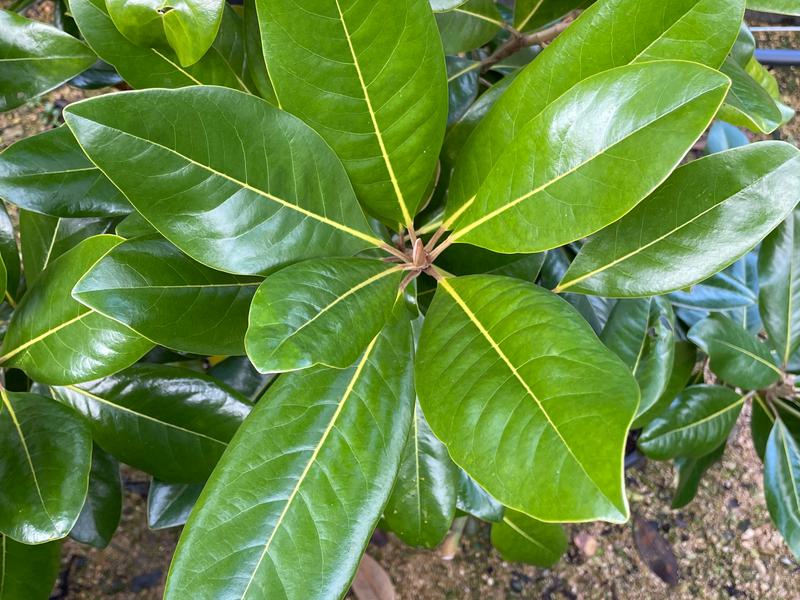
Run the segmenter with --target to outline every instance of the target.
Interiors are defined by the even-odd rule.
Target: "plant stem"
[[[396,257],[400,258],[404,263],[408,257],[404,253],[388,244],[382,242],[380,248]]]

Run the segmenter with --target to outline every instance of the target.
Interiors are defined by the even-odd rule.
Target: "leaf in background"
[[[277,106],[278,102],[269,75],[263,52],[260,29],[255,0],[243,0],[243,15],[245,38],[245,47],[247,71],[259,95],[271,104]]]
[[[542,266],[539,284],[548,289],[555,288],[569,267],[571,260],[571,256],[568,252],[566,246],[545,252],[545,260]],[[605,323],[597,313],[589,297],[584,295],[567,293],[560,295],[576,309],[598,335],[602,332]]]
[[[795,211],[763,241],[759,253],[758,263],[759,303],[761,319],[768,335],[769,342],[778,354],[782,365],[787,366],[792,355],[800,346],[800,211]]]
[[[251,409],[251,405],[237,393],[204,374],[183,368],[163,365],[137,364],[115,375],[91,382],[55,388],[56,397],[85,417],[98,444],[120,461],[167,481],[192,483],[204,481],[213,469],[232,437]]]
[[[462,5],[447,12],[438,12],[435,16],[445,53],[450,54],[456,54],[477,49],[491,41],[503,26],[503,21],[493,0],[469,0]]]
[[[260,398],[267,388],[275,380],[275,375],[259,373],[247,356],[231,356],[214,365],[207,373],[232,388],[254,403]]]
[[[445,250],[437,259],[436,264],[446,271],[455,275],[489,274],[513,277],[531,282],[535,281],[545,260],[545,253],[531,254],[499,254],[476,246],[466,245],[453,245]]]
[[[328,599],[344,595],[358,566],[358,562],[390,494],[413,413],[413,374],[408,358],[412,351],[412,336],[408,319],[395,317],[367,347],[358,363],[346,369],[316,368],[281,376],[257,405],[234,439],[203,491],[178,544],[164,595],[166,600],[207,597]]]
[[[217,87],[199,87],[173,90],[151,90],[93,98],[67,107],[65,119],[87,154],[125,194],[138,211],[168,239],[193,259],[219,270],[241,274],[261,274],[286,263],[319,256],[345,256],[383,243],[372,235],[338,158],[318,135],[298,119],[253,96]]]
[[[731,78],[732,85],[725,102],[719,113],[719,118],[739,126],[745,127],[753,131],[763,133],[771,133],[795,115],[792,110],[777,102],[761,84],[757,81],[741,66],[733,59],[728,56],[720,71]]]
[[[104,548],[108,545],[118,526],[121,517],[122,493],[119,463],[113,457],[95,444],[93,449],[88,491],[85,502],[77,521],[70,532],[70,537],[80,542],[100,548]]]
[[[154,478],[151,482],[147,498],[147,522],[150,529],[156,530],[180,526],[185,524],[205,484],[167,483]]]
[[[427,0],[256,0],[266,61],[280,106],[307,122],[331,145],[343,162],[359,199],[370,212],[390,224],[409,224],[426,196],[428,184],[434,174],[445,130],[448,103],[445,64],[436,25]]]
[[[675,468],[677,472],[677,482],[671,505],[671,509],[679,509],[690,503],[696,495],[700,481],[707,470],[722,458],[726,446],[723,442],[717,449],[706,455],[698,458],[679,457],[675,458]]]
[[[739,147],[749,144],[750,142],[746,134],[734,125],[721,120],[715,120],[708,133],[706,145],[706,154],[712,154]]]
[[[728,318],[718,314],[712,314],[707,318],[693,326],[687,336],[710,357],[710,369],[724,381],[729,384],[751,390],[765,389],[780,379],[781,373],[766,345]]]
[[[30,99],[54,89],[91,66],[96,60],[94,53],[81,41],[49,25],[26,18],[6,10],[0,10],[0,105],[0,113],[20,106]]]
[[[456,56],[447,56],[446,60],[448,80],[448,90],[449,104],[447,125],[450,125],[462,118],[466,112],[476,99],[478,94],[478,83],[480,75],[480,62]]]
[[[764,460],[768,440],[774,424],[776,413],[789,433],[796,439],[800,439],[800,406],[794,401],[781,398],[773,398],[768,408],[765,400],[756,395],[752,404],[751,425],[751,434],[754,447],[759,457]]]
[[[515,4],[514,17],[515,28],[520,31],[529,30],[534,30],[554,21],[573,10],[589,4],[591,0],[517,0]]]
[[[648,457],[658,460],[665,460],[678,457],[699,458],[712,452],[726,441],[748,395],[739,393],[725,387],[712,385],[694,385],[683,390],[664,412],[647,425],[638,439],[638,446]]]
[[[795,147],[781,142],[764,142],[701,158],[679,168],[652,194],[623,218],[594,236],[585,244],[557,289],[616,297],[624,297],[660,294],[684,288],[704,280],[733,262],[751,249],[785,218],[799,200],[796,191],[800,186],[800,155]]]
[[[673,367],[667,384],[662,394],[647,411],[641,411],[637,421],[638,426],[645,426],[654,418],[660,415],[686,386],[694,370],[697,360],[697,351],[695,346],[687,340],[680,340],[675,342]]]
[[[800,444],[779,418],[774,425],[767,444],[764,462],[764,490],[768,509],[771,517],[795,557],[800,559]]]
[[[261,280],[222,273],[193,261],[160,236],[134,239],[119,244],[98,261],[78,282],[71,292],[74,298],[95,311],[123,324],[157,344],[179,351],[207,355],[225,355],[244,354],[244,340],[250,303]]]
[[[800,5],[797,4],[797,0],[747,0],[747,8],[753,10],[790,15],[796,15],[800,16]]]
[[[456,209],[448,201],[448,220],[454,231],[449,239],[502,252],[534,252],[554,248],[589,235],[617,220],[657,187],[679,162],[707,126],[722,101],[729,84],[727,78],[704,66],[683,62],[660,61],[611,69],[582,81],[549,106],[518,133],[474,197]]]
[[[291,371],[322,364],[336,368],[343,368],[352,365],[386,322],[392,311],[404,273],[401,267],[372,259],[344,258],[340,259],[317,259],[295,264],[267,277],[257,291],[250,307],[249,325],[245,341],[248,355],[258,370],[263,373]]]
[[[398,474],[392,492],[384,509],[384,523],[406,544],[418,547],[435,548],[442,542],[449,530],[455,515],[458,468],[453,464],[444,445],[434,436],[417,402],[411,427],[402,456]]]
[[[512,510],[506,510],[502,521],[493,524],[491,528],[491,541],[493,546],[501,555],[504,560],[535,565],[542,567],[550,567],[557,563],[566,551],[568,546],[568,539],[561,524],[541,522],[526,515]]]
[[[37,544],[66,537],[77,520],[87,494],[91,458],[92,442],[89,430],[75,413],[52,400],[35,394],[0,390],[2,409],[0,413],[0,455],[4,456],[0,464],[0,533],[22,543]]]
[[[547,521],[578,521],[594,519],[623,522],[629,512],[622,488],[622,447],[638,403],[638,389],[626,366],[601,344],[589,327],[564,300],[532,284],[494,275],[443,279],[425,319],[416,362],[417,393],[433,432],[446,444],[452,459],[502,504]],[[600,426],[605,433],[600,440],[592,433]]]
[[[236,16],[230,7],[226,7],[219,33],[210,51],[197,63],[189,67],[181,67],[174,52],[166,48],[157,49],[137,46],[118,31],[113,23],[103,0],[70,0],[70,8],[84,38],[91,48],[104,60],[114,66],[127,83],[134,88],[160,87],[175,88],[199,84],[218,85],[248,91],[246,84],[241,78],[243,59],[243,43],[237,30]]]
[[[748,287],[747,283],[738,277],[738,273],[734,272],[738,262],[724,270],[693,286],[688,291],[680,290],[669,294],[668,298],[673,304],[681,307],[705,310],[720,311],[751,306],[757,302],[757,295]]]
[[[4,558],[0,563],[0,581],[3,585],[0,594],[1,600],[29,600],[44,599],[49,597],[58,578],[60,566],[60,554],[61,544],[57,542],[33,545],[19,543],[5,536],[0,535],[0,554]]]
[[[458,475],[458,488],[456,502],[456,506],[459,511],[473,516],[483,521],[492,522],[497,522],[501,521],[504,513],[504,507],[487,492],[473,479],[462,469],[457,467]]]
[[[130,239],[138,237],[160,235],[158,231],[143,217],[138,212],[134,211],[122,219],[116,226],[114,232],[118,235],[127,239]]]
[[[10,217],[4,204],[0,201],[0,255],[6,274],[6,288],[5,299],[11,303],[16,304],[17,296],[19,290],[21,269],[19,249],[17,245],[17,239],[14,225]]]
[[[675,319],[670,303],[662,298],[645,298],[647,299],[621,300],[615,305],[601,335],[602,342],[625,362],[636,379],[640,389],[640,401],[633,427],[641,427],[641,418],[655,405],[666,389],[673,367],[675,352]]]
[[[396,594],[394,587],[388,574],[379,563],[367,554],[363,554],[359,566],[352,584],[352,591],[358,600],[395,600]]]
[[[459,6],[464,4],[467,0],[429,0],[430,6],[434,12],[443,12],[451,10]]]
[[[104,175],[86,157],[67,127],[62,127],[46,131],[21,140],[0,153],[0,198],[24,209],[57,217],[106,217],[129,214],[132,210],[131,205]]]
[[[521,131],[549,105],[580,81],[593,75],[628,63],[670,59],[692,61],[716,68],[721,65],[737,36],[742,19],[745,0],[678,0],[661,4],[658,17],[631,20],[631,15],[652,12],[652,0],[606,0],[592,5],[531,63],[518,75],[473,134],[463,149],[449,192],[448,209],[451,215],[476,194],[496,164],[505,158],[504,151]],[[575,59],[584,55],[591,48],[591,60]],[[596,115],[589,115],[587,123],[597,124]],[[609,34],[614,31],[613,43],[609,43]]]
[[[0,365],[22,369],[29,377],[41,383],[56,385],[65,385],[109,375],[130,366],[145,354],[153,344],[127,327],[100,314],[74,300],[70,294],[72,288],[91,266],[122,241],[118,236],[100,235],[85,240],[53,261],[30,288],[20,303],[12,318],[1,349]]]

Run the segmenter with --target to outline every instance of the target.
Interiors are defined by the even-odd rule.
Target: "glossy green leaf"
[[[4,458],[0,463],[0,533],[20,542],[37,544],[66,537],[77,520],[87,494],[92,446],[91,436],[85,425],[75,413],[52,400],[35,394],[0,390],[2,405],[0,412],[0,454]]]
[[[0,534],[0,600],[45,600],[49,598],[59,574],[60,566],[60,552],[61,544],[57,542],[33,545],[22,544]]]
[[[800,346],[800,212],[795,211],[762,242],[758,260],[759,300],[760,314],[771,345],[777,352],[783,365],[788,365],[791,356]]]
[[[501,254],[492,252],[476,246],[466,245],[453,245],[445,250],[436,260],[436,264],[446,271],[455,275],[489,274],[513,277],[531,282],[535,281],[541,269],[545,259],[545,253],[531,254]]]
[[[661,415],[648,424],[638,439],[638,446],[648,457],[658,460],[665,460],[677,457],[700,458],[712,452],[725,442],[748,396],[720,386],[702,384],[686,388]]]
[[[545,260],[542,266],[539,284],[548,289],[555,288],[557,283],[568,269],[571,261],[567,248],[563,247],[545,252]],[[582,295],[566,293],[560,296],[578,310],[581,315],[599,336],[605,325],[595,310],[590,297]]]
[[[118,235],[127,239],[130,239],[138,237],[160,235],[156,229],[143,217],[138,212],[134,211],[117,223],[114,232]]]
[[[486,491],[472,478],[462,469],[458,468],[458,486],[456,502],[456,506],[458,510],[484,521],[491,522],[497,522],[501,521],[504,513],[504,507]]]
[[[560,246],[588,235],[619,219],[663,181],[709,124],[728,88],[728,79],[707,67],[686,62],[660,61],[611,69],[581,81],[520,130],[475,196],[453,212],[451,203],[447,205],[454,231],[450,240],[477,245],[499,252],[535,252]]]
[[[86,417],[97,444],[119,460],[167,481],[180,482],[202,482],[208,477],[237,429],[251,409],[251,405],[233,390],[205,375],[184,368],[149,364],[138,364],[115,375],[91,382],[55,388],[57,398]]]
[[[185,67],[197,63],[210,48],[220,26],[225,4],[223,0],[142,0],[133,3],[126,0],[107,0],[106,4],[110,16],[118,30],[134,43],[140,46],[149,46],[158,45],[164,38],[174,50],[181,65]]]
[[[736,276],[735,271],[738,263],[734,263],[733,265],[690,288],[670,293],[668,297],[672,304],[684,308],[689,308],[703,310],[720,311],[751,306],[757,302],[757,294],[750,289],[745,281]]]
[[[515,1],[514,24],[518,30],[533,30],[543,26],[574,10],[589,4],[589,0],[519,0]]]
[[[638,404],[638,389],[626,366],[601,344],[589,327],[564,300],[532,284],[493,275],[442,279],[424,323],[416,363],[417,393],[433,432],[446,444],[452,458],[501,503],[546,521],[627,520],[628,509],[622,488],[622,455],[627,432]],[[599,427],[604,431],[600,438],[595,433]]]
[[[372,259],[348,258],[344,259],[317,259],[292,265],[266,278],[256,293],[250,309],[249,327],[245,341],[248,355],[258,370],[264,373],[291,371],[322,364],[342,369],[354,363],[370,340],[380,331],[392,311],[404,273],[401,267]]]
[[[219,85],[247,91],[248,87],[241,77],[243,61],[243,41],[237,28],[232,9],[226,9],[220,31],[210,50],[199,62],[188,67],[181,66],[175,53],[168,48],[150,48],[136,45],[118,31],[108,14],[104,0],[70,0],[70,8],[84,38],[91,48],[104,60],[114,66],[127,83],[135,88],[161,87],[175,88],[200,84]]]
[[[557,289],[616,297],[653,295],[688,287],[716,273],[746,253],[784,219],[799,200],[796,191],[800,185],[800,154],[793,146],[780,142],[763,142],[708,156],[681,167],[659,188],[625,217],[593,237],[582,249]]]
[[[94,53],[81,41],[49,25],[26,18],[6,10],[0,10],[0,95],[0,112],[16,108],[32,98],[54,89],[91,66],[96,60]]]
[[[492,545],[500,553],[504,560],[531,564],[543,567],[549,567],[558,562],[567,549],[568,545],[568,539],[561,525],[553,523],[544,523],[519,512],[507,510],[504,515],[502,521],[492,525],[491,532]]]
[[[693,326],[688,334],[689,339],[699,346],[709,357],[711,370],[724,381],[732,385],[751,390],[765,389],[780,379],[781,373],[769,351],[767,346],[730,319],[720,314],[713,314],[707,318]]]
[[[790,110],[782,109],[769,92],[732,58],[728,57],[721,70],[725,74],[731,79],[732,85],[723,107],[718,117],[735,125],[742,126],[757,132],[769,133],[775,130],[794,114]]]
[[[21,209],[19,213],[20,227],[21,252],[25,270],[25,278],[29,286],[34,283],[41,273],[57,258],[84,240],[92,236],[108,232],[112,222],[105,218],[58,218]]]
[[[478,96],[480,69],[480,62],[456,56],[447,56],[446,60],[448,80],[448,95],[449,103],[447,124],[450,125],[460,119],[466,112]]]
[[[70,537],[80,542],[104,549],[109,543],[118,526],[121,517],[122,497],[122,490],[119,463],[109,454],[96,445],[92,449],[92,459],[87,497],[77,521],[70,532]]]
[[[215,365],[209,370],[208,374],[235,390],[253,402],[257,401],[275,379],[275,375],[259,373],[247,356],[233,356],[225,359]]]
[[[0,198],[25,209],[57,217],[94,217],[124,215],[131,212],[132,208],[124,197],[99,170],[88,160],[68,128],[60,127],[21,140],[0,153]]]
[[[6,287],[5,300],[15,304],[17,299],[21,271],[20,256],[14,224],[11,219],[4,204],[0,201],[0,255],[6,274]]]
[[[153,479],[150,485],[147,500],[147,515],[148,525],[151,529],[156,530],[180,526],[185,524],[205,484],[168,483]]]
[[[679,457],[675,459],[675,468],[677,472],[678,479],[671,505],[671,509],[679,509],[690,503],[694,498],[698,490],[700,481],[707,470],[722,458],[726,446],[725,442],[715,450],[704,456],[696,458]]]
[[[800,444],[779,418],[774,425],[767,444],[764,462],[764,491],[770,516],[796,558],[800,558]]]
[[[666,386],[662,394],[648,410],[640,412],[637,422],[640,426],[645,426],[654,418],[661,414],[687,385],[694,370],[697,362],[697,349],[689,340],[681,340],[674,343],[674,357],[672,369]]]
[[[280,107],[298,116],[319,132],[342,160],[359,199],[370,212],[389,223],[409,224],[426,195],[427,186],[434,174],[445,128],[448,103],[445,64],[436,25],[427,0],[256,0],[265,56]]]
[[[403,542],[412,546],[434,548],[440,544],[449,530],[455,515],[458,469],[451,460],[444,445],[434,436],[417,402],[411,427],[402,456],[398,474],[391,494],[384,510],[384,522]]]
[[[20,368],[30,377],[42,383],[57,385],[64,385],[93,379],[114,373],[134,363],[154,345],[127,327],[100,314],[74,300],[70,294],[77,281],[100,259],[123,240],[116,236],[102,235],[87,239],[52,262],[30,288],[14,313],[0,351],[0,362],[3,366]]]
[[[127,326],[155,343],[178,351],[209,355],[244,354],[244,340],[250,303],[261,280],[219,272],[193,261],[160,236],[129,240],[115,247],[93,266],[74,287],[72,294],[74,298],[95,311]]]
[[[465,146],[449,192],[448,209],[451,215],[475,196],[497,163],[507,161],[505,150],[538,114],[580,81],[600,72],[634,62],[671,59],[692,61],[715,68],[721,65],[736,39],[743,16],[744,0],[674,0],[662,4],[657,14],[653,13],[651,0],[605,0],[593,4],[530,64],[516,78],[475,131]],[[592,124],[597,132],[598,115],[589,114],[585,123]],[[646,13],[650,18],[631,19],[631,15]],[[688,127],[682,123],[679,129]]]
[[[264,57],[259,24],[255,0],[243,0],[244,12],[243,17],[245,32],[245,46],[247,71],[259,95],[273,105],[278,104],[274,89],[269,78],[269,74]]]
[[[304,123],[260,99],[231,90],[212,86],[172,90],[152,90],[98,97],[68,106],[64,118],[88,155],[125,194],[138,211],[168,239],[195,260],[219,270],[243,274],[263,273],[285,263],[320,256],[344,256],[383,243],[372,235],[339,160],[321,138]],[[257,164],[247,167],[250,155]]]
[[[491,41],[500,30],[503,23],[501,16],[492,0],[468,0],[465,4],[446,12],[440,12],[435,15],[444,50],[448,54],[456,54],[473,50],[482,46]]]
[[[747,7],[752,10],[800,16],[800,4],[797,3],[797,0],[747,0]]]
[[[181,537],[168,577],[164,599],[236,597],[246,599],[281,597],[307,600],[337,598],[345,594],[391,490],[411,421],[413,410],[413,388],[410,355],[413,346],[408,320],[394,320],[371,342],[357,363],[344,371],[321,367],[281,376],[261,400],[236,436],[205,488]]]
[[[639,384],[641,396],[634,426],[640,425],[639,418],[651,409],[665,391],[673,368],[675,349],[675,319],[670,303],[660,298],[646,298],[648,299],[621,300],[614,307],[601,335],[602,342],[626,363]]]
[[[446,11],[451,10],[459,6],[464,4],[467,0],[429,0],[430,6],[434,12],[442,12]]]

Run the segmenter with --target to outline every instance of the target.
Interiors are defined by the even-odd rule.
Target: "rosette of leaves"
[[[70,0],[63,31],[2,11],[0,58],[15,70],[0,82],[7,109],[105,63],[132,89],[69,105],[62,127],[22,140],[0,153],[0,198],[20,208],[18,228],[3,212],[0,245],[6,321],[0,359],[3,370],[0,532],[14,581],[24,581],[38,552],[68,535],[102,547],[113,533],[119,513],[119,461],[152,474],[149,524],[161,528],[186,523],[167,581],[165,598],[338,598],[346,593],[373,530],[379,523],[412,545],[436,547],[460,512],[492,523],[492,539],[504,556],[547,566],[567,547],[561,523],[628,520],[622,456],[634,422],[663,457],[683,418],[664,410],[685,384],[695,359],[666,296],[722,273],[787,220],[798,201],[800,154],[791,144],[765,141],[687,162],[686,156],[728,99],[732,80],[721,70],[739,35],[745,0],[669,0],[654,19],[629,17],[647,12],[645,0],[600,0],[576,16],[584,2],[519,3],[517,15],[494,3],[405,0],[248,0],[242,9],[194,1],[170,5]],[[699,460],[724,433],[744,396],[696,385],[684,402],[727,411],[711,436],[687,436],[686,457]],[[766,350],[747,348],[763,361],[747,372],[774,386],[782,367]],[[769,448],[792,443],[789,425],[775,433]],[[446,47],[470,54],[446,57]],[[593,60],[576,60],[589,47]]]

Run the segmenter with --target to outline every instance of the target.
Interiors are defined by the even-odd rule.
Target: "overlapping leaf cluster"
[[[47,594],[24,586],[25,561],[57,567],[57,541],[67,536],[103,547],[120,519],[119,461],[152,474],[148,517],[153,528],[186,524],[167,582],[166,598],[335,598],[345,594],[373,529],[380,524],[414,546],[436,547],[460,512],[492,523],[492,542],[507,559],[552,565],[567,547],[561,522],[628,520],[622,459],[632,428],[642,451],[656,459],[676,458],[681,478],[676,504],[690,501],[700,476],[720,455],[741,407],[753,399],[753,435],[764,450],[768,506],[792,550],[800,553],[800,414],[791,377],[800,345],[800,277],[794,213],[800,187],[800,152],[784,142],[737,146],[738,126],[769,133],[791,117],[770,74],[753,59],[754,41],[742,24],[745,0],[665,0],[656,12],[645,0],[518,0],[514,8],[488,0],[251,0],[236,9],[219,0],[184,0],[175,3],[72,0],[58,8],[60,29],[0,10],[0,109],[11,109],[66,82],[87,87],[126,83],[132,89],[69,105],[63,126],[18,142],[0,154],[0,198],[19,207],[18,233],[11,217],[0,213],[0,270],[6,320],[0,359],[5,376],[0,413],[0,519],[2,599]],[[716,117],[707,144],[730,148],[690,162],[686,156]],[[784,10],[780,2],[753,2],[753,8]],[[696,344],[711,361],[700,371]]]

